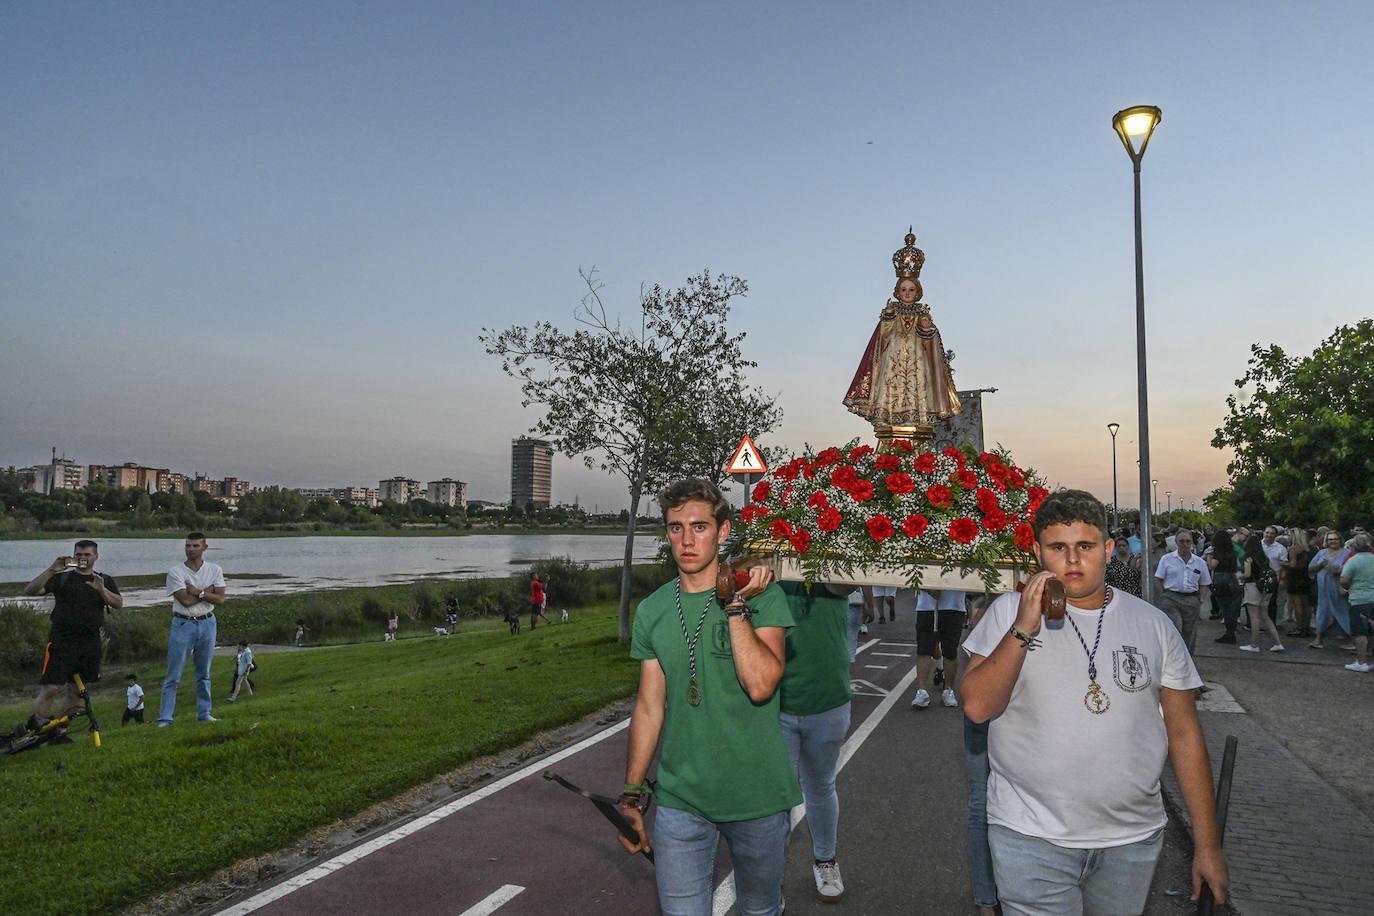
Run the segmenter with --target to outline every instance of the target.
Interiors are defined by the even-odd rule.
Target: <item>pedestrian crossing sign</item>
[[[767,469],[761,455],[749,436],[745,435],[733,457],[725,469],[727,474],[748,474],[761,475],[765,473]]]

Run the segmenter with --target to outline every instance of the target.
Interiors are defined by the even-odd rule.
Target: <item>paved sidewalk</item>
[[[1233,904],[1243,916],[1275,914],[1368,914],[1374,906],[1374,873],[1368,865],[1374,852],[1374,821],[1263,727],[1232,698],[1224,684],[1216,684],[1198,705],[1216,777],[1220,770],[1226,735],[1237,735],[1238,749],[1224,843],[1231,871]],[[1287,651],[1248,657],[1257,664],[1343,666],[1352,656],[1336,649],[1313,650],[1306,647],[1310,639],[1287,638]],[[1232,645],[1212,642],[1222,632],[1219,622],[1203,621],[1199,633],[1199,659],[1246,657]],[[1163,788],[1174,810],[1187,817],[1172,770],[1166,768]],[[1353,767],[1367,766],[1367,759],[1347,761]]]

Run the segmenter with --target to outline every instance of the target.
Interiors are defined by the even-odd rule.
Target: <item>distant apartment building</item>
[[[455,480],[446,477],[438,481],[432,481],[427,484],[427,500],[432,503],[446,505],[452,507],[465,508],[467,503],[467,486],[465,482]]]
[[[378,490],[374,488],[356,487],[344,487],[340,488],[295,488],[295,491],[308,500],[319,498],[333,499],[341,502],[373,508],[379,504]]]
[[[140,466],[135,462],[126,462],[117,466],[111,466],[107,468],[105,481],[109,486],[122,488],[139,486],[139,476]]]
[[[380,500],[390,500],[396,503],[405,503],[411,500],[424,498],[424,491],[421,484],[416,480],[404,477],[394,477],[389,479],[379,481],[378,492]]]
[[[549,442],[522,436],[512,440],[511,459],[511,504],[520,509],[532,503],[535,508],[547,508],[551,503],[551,486],[553,447]]]

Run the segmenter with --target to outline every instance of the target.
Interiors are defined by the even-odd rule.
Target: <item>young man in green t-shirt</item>
[[[639,604],[633,627],[631,656],[642,661],[639,691],[629,732],[625,790],[620,805],[642,837],[638,845],[620,840],[632,854],[651,846],[640,812],[648,804],[647,774],[661,734],[664,739],[655,788],[660,802],[654,828],[655,872],[661,909],[668,916],[710,916],[712,908],[714,866],[719,838],[724,835],[734,864],[737,905],[741,916],[772,916],[779,913],[789,811],[803,799],[780,729],[777,687],[784,671],[786,629],[794,623],[781,589],[767,583],[768,569],[755,566],[743,593],[757,595],[746,602],[738,595],[722,604],[715,595],[719,549],[730,532],[730,506],[712,482],[691,478],[671,485],[658,495],[678,575]]]

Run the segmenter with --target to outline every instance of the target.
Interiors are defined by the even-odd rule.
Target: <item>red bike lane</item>
[[[345,913],[381,913],[520,916],[524,914],[651,913],[657,910],[653,865],[643,856],[628,856],[616,840],[615,830],[589,801],[542,777],[546,768],[591,791],[614,796],[623,777],[627,719],[593,735],[326,858],[277,883],[214,911],[221,916]],[[852,723],[842,762],[852,756],[900,700],[914,674],[914,647],[908,642],[867,640],[851,671],[854,693]],[[715,913],[728,913],[734,898],[727,850],[721,845]]]

